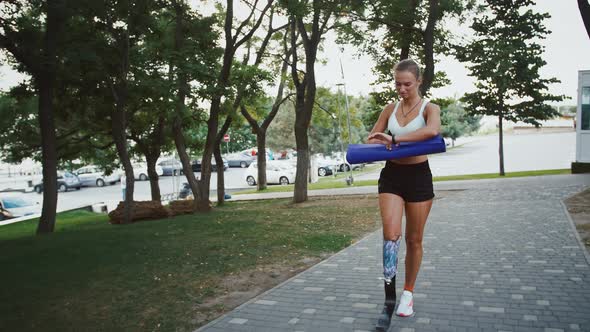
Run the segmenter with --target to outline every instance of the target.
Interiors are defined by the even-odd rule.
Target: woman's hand
[[[392,136],[380,132],[376,132],[368,136],[368,141],[369,143],[378,144],[384,144],[388,150],[392,150]]]

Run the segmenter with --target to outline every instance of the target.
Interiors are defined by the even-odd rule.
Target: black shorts
[[[409,164],[405,165],[387,161],[384,168],[381,171],[378,183],[378,192],[395,194],[403,198],[407,202],[417,202],[428,201],[434,197],[432,176],[428,161],[415,164]]]

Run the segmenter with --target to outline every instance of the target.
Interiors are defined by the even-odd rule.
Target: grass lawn
[[[311,198],[308,202],[296,205],[289,200],[275,200],[231,202],[206,214],[189,215],[122,226],[109,225],[105,215],[79,211],[59,215],[55,233],[35,237],[36,219],[0,227],[0,263],[2,267],[0,302],[0,331],[190,331],[248,298],[238,296],[246,289],[256,288],[260,292],[282,281],[325,256],[340,250],[379,226],[376,195]]]
[[[571,174],[571,169],[555,169],[553,170],[523,171],[519,172],[512,172],[506,173],[503,177],[496,173],[472,174],[465,175],[445,176],[434,177],[433,181],[472,180],[482,179],[505,178],[551,175],[566,174]],[[319,182],[308,184],[308,190],[340,188],[344,188],[348,187],[345,180],[349,173],[338,173],[337,177],[329,176],[321,178]],[[293,192],[293,185],[286,185],[284,186],[270,186],[266,189],[262,191],[257,191],[256,189],[252,189],[231,193],[237,195],[270,192]],[[355,180],[354,186],[377,186],[377,180]],[[377,169],[381,167],[380,165],[371,165],[368,171]],[[369,172],[366,170],[353,173],[353,176]]]

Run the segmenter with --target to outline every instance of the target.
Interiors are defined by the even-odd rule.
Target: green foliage
[[[373,95],[377,103],[384,106],[393,100],[398,98],[393,83],[392,68],[401,59],[404,48],[407,52],[406,56],[417,60],[423,67],[426,62],[424,47],[425,43],[423,29],[429,17],[430,6],[429,1],[387,0],[378,1],[355,1],[349,14],[350,22],[340,27],[338,42],[342,44],[351,44],[359,48],[359,52],[365,53],[371,56],[375,64],[373,71],[377,78],[372,84],[377,90]],[[462,22],[473,5],[473,0],[449,0],[440,2],[438,15],[434,19],[444,22],[449,19],[455,19]],[[435,54],[451,54],[453,37],[448,30],[443,28],[443,24],[437,24],[435,28],[433,49]],[[444,72],[436,70],[432,87],[437,88],[451,83]]]
[[[475,131],[479,128],[479,122],[482,116],[474,116],[467,113],[459,101],[453,100],[451,99],[449,104],[444,103],[440,105],[441,109],[441,119],[442,133],[443,137],[451,138],[454,142],[458,138],[469,134]]]
[[[382,104],[377,101],[379,98],[379,94],[375,94],[371,93],[367,99],[365,106],[362,111],[362,119],[364,126],[369,133],[377,121],[386,104]]]
[[[118,166],[118,158],[113,146],[110,115],[115,106],[113,84],[125,77],[127,92],[124,96],[126,104],[128,135],[147,145],[154,145],[153,131],[162,117],[168,123],[175,100],[176,77],[181,71],[192,84],[189,96],[191,102],[183,111],[184,126],[190,132],[188,144],[196,151],[205,134],[197,128],[205,121],[205,114],[198,104],[210,96],[212,83],[216,78],[215,71],[222,52],[216,43],[218,18],[202,16],[190,10],[185,12],[185,47],[179,52],[174,52],[174,14],[168,1],[83,1],[67,1],[68,20],[58,42],[59,64],[55,87],[54,112],[58,144],[57,149],[60,163],[71,165],[73,160],[80,160],[84,163],[94,163],[110,169]],[[41,139],[38,127],[36,87],[33,79],[0,95],[0,131],[1,151],[4,159],[15,163],[29,157],[39,160]],[[23,1],[24,6],[14,10],[14,15],[1,22],[15,27],[10,37],[20,40],[19,49],[32,58],[39,56],[38,45],[42,44],[41,3],[37,1]],[[31,74],[30,69],[8,55],[7,59],[14,69]],[[128,72],[122,73],[124,45],[129,47]],[[172,150],[170,129],[166,128],[163,150]],[[182,63],[174,71],[170,71],[170,64],[175,61]],[[131,149],[136,155],[140,151]]]
[[[279,111],[267,131],[267,146],[271,149],[276,150],[295,149],[295,136],[294,132],[295,114],[294,102],[290,101],[287,101],[282,104]]]
[[[348,129],[344,95],[339,91],[334,92],[324,87],[318,87],[316,93],[316,101],[309,130],[309,134],[311,152],[329,154],[346,148],[348,144]],[[280,150],[295,148],[294,144],[295,140],[294,133],[295,112],[293,102],[287,102],[282,105],[277,116],[269,128],[267,143],[270,148]],[[365,121],[366,114],[371,112],[371,98],[349,96],[349,109],[351,121],[352,143],[360,143],[364,141],[373,124],[367,125]]]
[[[0,275],[0,283],[7,285],[0,294],[1,328],[7,331],[193,331],[220,312],[203,304],[215,300],[226,292],[224,280],[235,279],[235,275],[261,274],[260,268],[279,266],[288,273],[304,258],[319,259],[340,250],[374,230],[378,211],[374,207],[375,197],[358,197],[351,202],[349,198],[314,199],[314,206],[295,206],[285,199],[244,202],[231,202],[211,212],[119,226],[109,224],[106,215],[77,211],[58,215],[55,233],[45,236],[34,236],[36,219],[3,226],[0,235],[0,264],[5,267]],[[263,283],[262,287],[271,287],[273,283]],[[260,286],[259,280],[249,279]]]
[[[554,78],[542,79],[538,71],[547,63],[542,59],[543,47],[537,42],[549,33],[542,22],[551,16],[547,14],[536,13],[529,7],[535,3],[531,0],[486,0],[486,7],[482,8],[482,14],[476,17],[472,26],[475,34],[474,40],[467,45],[459,47],[457,52],[459,60],[468,63],[469,74],[477,79],[475,92],[466,94],[464,99],[468,113],[499,116],[512,122],[521,121],[539,126],[538,120],[547,120],[558,114],[547,102],[563,101],[564,97],[547,93],[548,84],[560,82]]]
[[[26,158],[31,157],[40,161],[40,135],[39,124],[37,115],[38,105],[38,99],[24,86],[19,86],[8,92],[0,92],[0,152],[5,162],[17,163]],[[18,97],[22,94],[22,98]]]

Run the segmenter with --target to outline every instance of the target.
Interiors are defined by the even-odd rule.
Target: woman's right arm
[[[377,121],[368,136],[371,136],[373,133],[384,132],[387,127],[389,118],[393,111],[395,103],[391,103],[386,106],[381,113]],[[374,139],[369,139],[367,138],[366,142],[369,144],[374,144],[381,143],[381,141]]]

